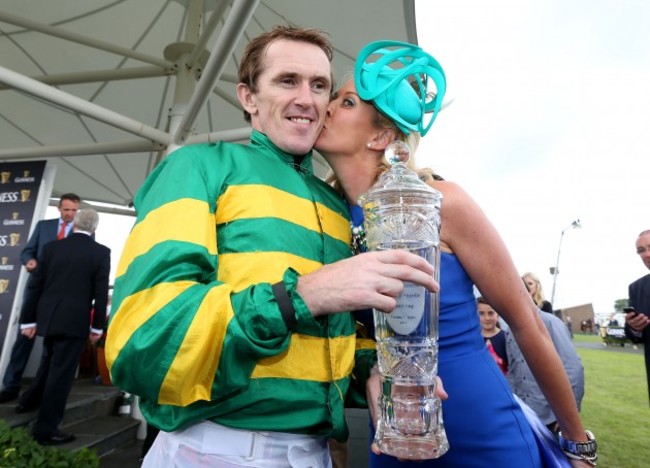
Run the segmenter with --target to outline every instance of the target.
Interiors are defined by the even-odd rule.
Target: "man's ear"
[[[244,110],[253,115],[257,115],[257,109],[255,95],[250,89],[249,86],[243,83],[239,83],[237,86],[237,96]]]
[[[394,129],[386,128],[378,132],[369,143],[368,147],[376,151],[384,151],[396,138],[396,133]]]

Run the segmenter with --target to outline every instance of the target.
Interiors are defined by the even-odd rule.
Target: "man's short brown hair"
[[[64,200],[68,200],[76,203],[79,204],[81,203],[81,198],[77,195],[74,193],[66,193],[62,195],[61,194],[59,201],[59,205],[57,206],[61,207],[62,203]]]
[[[253,94],[258,91],[258,79],[264,70],[264,56],[269,45],[275,41],[284,39],[304,42],[318,46],[326,55],[329,61],[332,62],[333,52],[333,47],[327,33],[319,29],[305,28],[294,26],[276,26],[271,30],[264,33],[251,40],[245,48],[239,68],[238,78],[239,82],[245,84]],[[251,115],[246,111],[244,111],[244,117],[247,122],[251,122]]]

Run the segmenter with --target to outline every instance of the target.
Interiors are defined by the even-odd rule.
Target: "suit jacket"
[[[40,262],[43,252],[44,246],[50,242],[57,240],[57,236],[59,227],[59,218],[54,219],[42,220],[37,223],[37,224],[31,236],[22,251],[20,256],[21,262],[24,266],[30,259],[35,259]]]
[[[635,308],[638,312],[650,316],[650,273],[629,285],[629,305]],[[649,396],[650,398],[650,327],[645,328],[640,338],[632,334],[630,327],[626,323],[625,328],[626,335],[632,342],[644,344],[644,349],[646,370],[648,382]]]
[[[73,233],[66,238],[56,242],[51,242],[44,247],[40,267],[33,274],[33,278],[28,287],[28,293],[21,312],[21,324],[37,323],[37,334],[42,336],[87,337],[90,331],[91,311],[94,302],[95,312],[92,319],[92,328],[103,329],[105,325],[107,304],[110,266],[110,249],[98,243],[85,233]]]

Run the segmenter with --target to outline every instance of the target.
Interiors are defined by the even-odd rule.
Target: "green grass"
[[[603,341],[601,337],[597,335],[593,334],[583,334],[575,333],[573,341],[577,343],[602,343]]]
[[[619,352],[605,349],[590,349],[577,347],[578,352],[584,364],[586,386],[581,413],[584,426],[595,433],[599,446],[599,467],[618,468],[639,468],[648,466],[650,458],[650,412],[643,354]],[[578,343],[583,342],[602,343],[602,339],[594,335],[575,335],[574,341]]]

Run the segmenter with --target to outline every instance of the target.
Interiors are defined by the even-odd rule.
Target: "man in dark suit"
[[[626,336],[636,343],[644,343],[645,364],[648,383],[649,395],[650,397],[650,288],[650,273],[633,282],[629,287],[629,306],[634,308],[635,312],[627,312],[626,317],[625,330]],[[640,233],[636,243],[637,253],[646,267],[650,270],[650,229]]]
[[[28,286],[28,293],[21,312],[21,332],[31,340],[37,334],[43,337],[44,352],[36,375],[26,392],[21,395],[16,411],[20,413],[39,408],[38,417],[30,432],[36,441],[45,445],[63,444],[74,440],[74,435],[61,432],[58,427],[64,416],[65,406],[85,344],[88,339],[94,344],[100,339],[105,325],[108,294],[110,263],[110,249],[94,241],[91,237],[98,224],[98,213],[92,209],[83,209],[78,212],[75,218],[74,233],[62,240],[45,245],[39,266]],[[95,308],[91,322],[91,309]]]
[[[81,202],[80,197],[73,193],[67,193],[60,197],[58,208],[60,214],[60,218],[39,221],[26,245],[21,252],[21,261],[28,273],[33,273],[37,268],[43,252],[45,245],[60,238],[65,238],[72,232],[74,218]],[[3,388],[0,394],[0,403],[15,400],[20,392],[22,376],[29,359],[35,341],[26,338],[18,329],[18,334],[12,348],[10,359],[3,378]],[[31,281],[31,274],[27,282]]]

